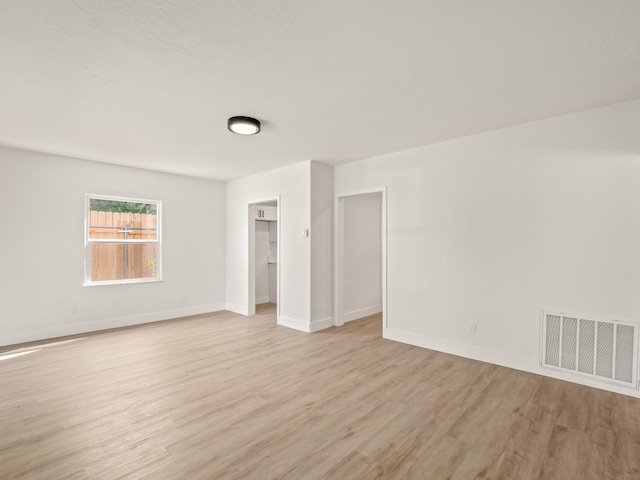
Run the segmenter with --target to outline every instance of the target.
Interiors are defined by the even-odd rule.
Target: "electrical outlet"
[[[180,296],[180,299],[183,303],[186,299],[186,294],[184,293],[183,292]]]
[[[469,333],[472,334],[476,334],[477,332],[477,324],[473,323],[471,324],[469,324]]]
[[[73,305],[70,310],[70,315],[74,316],[77,315],[78,311],[77,310],[77,305]]]

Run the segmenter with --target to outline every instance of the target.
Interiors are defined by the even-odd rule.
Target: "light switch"
[[[309,230],[307,229],[303,229],[301,232],[301,236],[304,238],[308,237],[309,235]]]

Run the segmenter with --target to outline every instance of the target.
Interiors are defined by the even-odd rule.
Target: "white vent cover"
[[[541,363],[543,367],[568,371],[602,381],[638,389],[638,324],[625,322],[594,320],[581,315],[561,313],[543,312]]]

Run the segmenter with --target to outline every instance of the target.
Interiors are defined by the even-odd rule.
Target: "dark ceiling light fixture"
[[[228,119],[228,130],[235,134],[244,135],[254,135],[260,132],[261,128],[260,121],[254,118],[245,116],[235,116]]]

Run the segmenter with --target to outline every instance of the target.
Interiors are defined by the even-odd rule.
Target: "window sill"
[[[84,282],[83,286],[88,287],[111,285],[139,284],[142,283],[150,283],[163,282],[162,278],[155,277],[153,278],[145,278],[133,279],[119,280],[97,281],[88,281]]]

